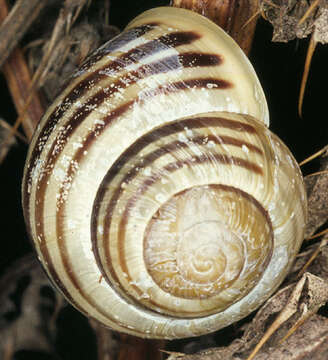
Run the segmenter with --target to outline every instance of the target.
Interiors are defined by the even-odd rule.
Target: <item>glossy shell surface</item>
[[[218,27],[199,15],[182,9],[158,8],[141,14],[118,36],[97,50],[82,66],[44,116],[31,143],[23,180],[23,204],[26,223],[39,257],[52,281],[73,305],[87,315],[116,330],[143,337],[172,338],[196,336],[224,327],[253,311],[279,286],[299,249],[303,236],[306,213],[305,192],[299,168],[289,151],[278,138],[268,130],[268,111],[262,88],[249,62],[237,45]]]

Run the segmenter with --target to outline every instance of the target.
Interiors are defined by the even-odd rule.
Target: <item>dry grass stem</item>
[[[318,8],[319,2],[322,0],[315,0],[309,7],[301,19],[299,20],[298,25],[300,25],[304,23],[304,22],[310,15],[315,9],[317,6]]]
[[[38,16],[40,12],[46,5],[47,1],[31,0],[18,0],[8,15],[8,8],[5,0],[0,0],[0,16],[1,20],[4,20],[0,27],[0,37],[1,41],[0,46],[0,67],[4,63],[20,40],[24,35],[32,23]]]
[[[308,177],[321,175],[326,174],[328,174],[328,170],[321,170],[323,171],[318,171],[310,174],[306,176],[308,176]]]
[[[328,241],[328,238],[323,238],[319,245],[316,249],[303,267],[300,271],[298,275],[298,277],[300,277],[305,273],[308,268],[312,263],[318,255],[323,247],[327,245]],[[328,229],[327,229],[319,235],[315,236],[317,237],[322,235],[328,233]],[[314,238],[313,236],[312,238]]]
[[[292,292],[286,305],[272,324],[267,330],[252,352],[246,360],[252,360],[256,355],[262,347],[268,340],[275,331],[294,314],[297,312],[298,308],[299,300],[303,289],[307,279],[306,273],[298,282]]]
[[[306,240],[310,240],[321,236],[326,234],[327,232],[328,234],[328,229],[326,229],[318,233],[313,235]]]
[[[304,97],[305,90],[308,78],[311,62],[317,43],[314,38],[314,33],[313,33],[310,40],[306,57],[302,79],[301,84],[299,96],[298,109],[299,116],[302,117],[302,109]]]
[[[24,118],[23,124],[23,128],[27,138],[30,139],[38,122],[43,114],[44,110],[39,97],[37,93],[33,91],[30,91],[31,78],[29,70],[22,52],[19,48],[15,48],[8,59],[4,64],[2,68],[5,77],[18,114]],[[0,0],[0,21],[7,22],[8,9],[3,0]],[[10,137],[16,136],[19,123],[15,125],[11,130],[12,131]],[[25,104],[28,98],[32,98],[29,102],[33,106],[27,107]],[[6,141],[10,141],[9,137]]]
[[[328,145],[325,146],[317,152],[308,157],[299,163],[299,166],[302,166],[318,157],[325,153],[327,150],[328,152]]]

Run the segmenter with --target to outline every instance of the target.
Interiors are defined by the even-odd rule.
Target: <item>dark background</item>
[[[303,104],[303,118],[299,117],[297,111],[299,91],[309,39],[301,40],[295,40],[288,43],[271,43],[272,26],[261,18],[258,23],[250,59],[257,73],[266,94],[271,116],[271,130],[277,134],[289,147],[297,160],[300,161],[320,149],[328,143],[328,118],[327,114],[328,94],[327,88],[328,78],[328,45],[324,46],[319,44],[314,54]],[[18,140],[17,145],[12,148],[4,162],[0,167],[0,205],[1,211],[0,222],[2,248],[0,252],[0,277],[13,262],[32,250],[25,229],[21,207],[21,198],[20,189],[27,146]],[[138,14],[151,7],[162,5],[167,5],[169,1],[126,1],[122,11],[122,1],[111,1],[110,23],[116,25],[121,29]],[[0,79],[1,102],[0,111],[0,117],[13,124],[16,117],[16,113],[6,86],[5,81],[1,74]],[[313,163],[303,168],[305,175],[317,169],[318,164],[315,160]]]

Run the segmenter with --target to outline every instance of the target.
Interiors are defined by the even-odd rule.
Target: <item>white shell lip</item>
[[[226,33],[223,29],[207,18],[197,13],[187,9],[171,7],[158,7],[145,11],[134,19],[126,26],[125,30],[135,27],[149,21],[161,23],[170,26],[174,29],[178,23],[178,29],[192,30],[194,29],[194,25],[197,24],[197,30],[206,33],[207,39],[214,44],[218,42],[218,40],[222,43],[226,52],[225,57],[230,59],[234,58],[247,74],[249,80],[253,85],[253,95],[260,109],[258,114],[248,114],[260,119],[268,128],[270,124],[269,115],[269,110],[264,92],[253,66],[247,57],[233,38]]]

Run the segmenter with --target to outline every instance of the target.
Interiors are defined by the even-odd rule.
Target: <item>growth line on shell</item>
[[[164,50],[161,41],[163,41],[165,45],[178,46],[189,44],[196,40],[200,39],[200,35],[194,32],[175,32],[149,41],[132,49],[126,53],[124,53],[115,60],[113,60],[107,63],[100,68],[93,72],[76,84],[73,87],[65,97],[59,106],[57,106],[49,116],[47,121],[41,131],[37,141],[40,145],[46,141],[58,118],[63,117],[67,109],[72,106],[73,103],[79,99],[89,90],[90,86],[95,86],[102,79],[107,78],[106,69],[111,66],[112,66],[113,75],[121,70],[126,66],[136,61],[144,60],[148,57],[156,53]],[[114,46],[114,50],[111,48],[107,49],[108,52],[120,50]],[[93,59],[91,58],[84,67],[89,66]],[[150,54],[146,51],[151,49],[152,50]],[[152,28],[146,28],[150,30]]]
[[[201,36],[195,32],[179,31],[150,40],[144,44],[138,46],[123,54],[116,60],[111,61],[104,65],[99,69],[92,72],[83,79],[73,86],[65,96],[61,103],[52,111],[39,134],[31,158],[32,159],[30,169],[32,170],[41,148],[47,141],[59,118],[65,117],[67,110],[87,92],[91,86],[95,86],[103,79],[107,78],[106,70],[108,67],[113,66],[112,72],[118,72],[133,62],[142,60],[158,52],[163,51],[163,45],[176,47],[189,44],[201,38]],[[140,30],[134,34],[140,36],[153,29],[154,24],[146,24],[136,29]],[[86,71],[93,61],[102,59],[105,54],[101,51],[101,57],[98,53],[95,60],[92,56],[84,65],[84,71]],[[119,41],[112,46],[106,49],[106,52],[117,51],[122,44]],[[91,105],[97,104],[97,99],[94,97],[91,102],[87,97],[86,102]],[[29,179],[30,171],[27,175],[27,179]],[[131,38],[130,41],[132,41],[136,38]],[[149,49],[152,52],[149,54]]]
[[[198,17],[196,32],[203,38],[189,46],[174,47],[170,42],[161,45],[171,48],[150,57],[137,50],[126,55],[132,48],[137,49],[143,38],[137,39],[137,32],[128,30],[100,49],[91,62],[87,62],[70,85],[49,109],[32,143],[25,172],[24,205],[26,218],[40,258],[53,281],[76,306],[86,314],[92,314],[100,321],[114,329],[143,337],[161,337],[172,338],[199,335],[225,326],[252,311],[279,285],[301,243],[306,207],[303,202],[304,190],[292,156],[260,122],[253,121],[252,116],[267,123],[268,115],[265,97],[255,73],[234,42],[220,30],[197,15],[178,9],[169,8],[150,11],[129,26],[158,21],[162,24],[148,37],[160,36],[168,32],[189,30],[194,17]],[[278,243],[284,248],[273,249],[266,240],[269,230],[267,225],[258,229],[252,219],[262,218],[261,214],[253,214],[254,207],[251,203],[249,208],[242,202],[237,217],[242,213],[246,228],[252,227],[257,244],[266,246],[271,258],[269,267],[240,280],[240,288],[222,294],[223,298],[231,293],[240,294],[241,289],[246,290],[262,276],[265,284],[272,284],[269,288],[257,284],[246,297],[247,306],[244,310],[235,303],[227,311],[220,311],[230,305],[224,300],[218,314],[208,317],[183,319],[154,312],[152,308],[142,311],[147,305],[147,298],[133,304],[126,300],[129,295],[119,294],[105,282],[99,283],[100,270],[94,260],[90,240],[90,229],[95,198],[102,180],[108,170],[124,151],[141,136],[164,123],[208,112],[212,116],[215,110],[220,117],[225,111],[229,119],[238,119],[255,128],[258,135],[253,136],[238,128],[236,132],[220,131],[224,141],[232,143],[224,149],[224,155],[231,154],[225,160],[232,157],[246,159],[257,165],[257,159],[263,167],[263,177],[235,166],[220,167],[228,172],[221,175],[214,168],[207,180],[202,178],[205,167],[199,167],[196,180],[190,176],[186,165],[180,174],[187,172],[185,182],[167,188],[177,192],[193,185],[224,182],[246,192],[266,206],[270,200],[270,219],[286,219],[292,206],[293,215],[285,228],[275,234]],[[177,71],[175,76],[168,75],[155,77],[153,88],[129,87],[129,91],[118,93],[116,99],[106,107],[101,93],[96,96],[101,86],[106,87],[106,80],[85,79],[107,63],[118,77],[107,82],[121,80],[141,66],[148,65],[155,59],[177,53],[180,57],[172,64],[187,63],[190,55],[200,52],[217,55],[207,61],[224,60],[224,66],[200,70]],[[263,151],[268,161],[262,164],[260,153],[251,154],[251,148],[237,149],[243,140],[249,142]],[[149,204],[148,215],[156,214],[157,208],[166,197],[148,199],[145,192],[145,203]],[[178,156],[169,157],[169,162],[186,161],[190,154],[184,148]],[[201,303],[197,301],[186,307],[187,311],[203,312]],[[125,68],[121,69],[117,61],[125,52]],[[291,230],[295,233],[292,243],[283,235]],[[133,196],[127,189],[121,200],[129,201]],[[206,202],[193,207],[202,214]],[[235,204],[240,204],[236,192],[232,197]],[[193,55],[194,63],[200,63],[204,60]],[[68,96],[79,83],[82,88]],[[179,306],[173,299],[163,303]],[[80,115],[75,112],[78,107],[85,107]],[[290,201],[280,207],[287,194]],[[178,22],[173,22],[177,12],[181,15]],[[282,157],[281,167],[273,160]],[[118,274],[125,288],[124,274]],[[281,266],[279,273],[270,270],[278,268],[277,261]],[[115,46],[123,51],[110,53]],[[240,142],[233,140],[235,134],[240,136]],[[120,219],[118,215],[115,230],[119,227]],[[252,240],[247,246],[258,247]],[[89,117],[87,113],[93,109],[95,113]],[[221,214],[213,208],[212,215]],[[272,199],[272,179],[275,185]],[[209,145],[207,159],[212,152]],[[246,175],[244,182],[238,175]],[[125,174],[120,175],[114,180],[120,180]],[[139,242],[136,249],[143,251]],[[144,72],[155,71],[147,67]],[[152,49],[145,48],[150,56]],[[147,225],[143,220],[140,229]],[[157,302],[160,294],[154,293]],[[110,188],[109,195],[117,189]],[[195,288],[195,295],[202,294]],[[155,196],[153,187],[149,193]],[[126,85],[117,84],[124,90]],[[92,83],[96,83],[96,88],[91,88]],[[152,178],[146,185],[151,186]],[[106,210],[107,202],[101,210]],[[220,88],[227,91],[217,92]],[[131,78],[125,78],[129,84]],[[136,41],[129,43],[133,37]]]
[[[200,117],[196,118],[185,119],[170,123],[153,130],[146,134],[135,143],[130,146],[112,166],[105,177],[100,188],[105,189],[118,173],[123,168],[124,164],[128,164],[131,159],[138,158],[143,150],[156,139],[161,139],[162,143],[166,137],[176,134],[185,128],[191,129],[199,129],[209,127],[220,127],[230,129],[237,132],[244,132],[254,134],[256,130],[251,125],[234,120],[217,117]],[[159,158],[178,149],[186,148],[189,146],[186,142],[173,141],[147,155],[128,172],[120,181],[115,192],[108,204],[106,211],[104,230],[104,239],[109,236],[110,223],[113,212],[123,188],[122,184],[129,184],[137,174],[137,169],[146,167]],[[204,144],[204,136],[198,136],[189,139],[190,143],[206,146],[209,140],[218,145],[230,145],[239,147],[246,146],[251,151],[263,155],[262,149],[247,142],[239,140],[235,137],[208,135]],[[93,250],[100,269],[102,269],[99,253],[96,244],[96,230],[98,226],[96,222],[104,194],[103,190],[100,190],[95,201],[94,212],[92,216],[92,236]],[[262,169],[251,163],[245,162],[241,159],[233,158],[229,158],[223,155],[218,155],[214,161],[219,159],[223,162],[230,162],[242,166],[262,174]],[[178,165],[174,164],[169,168],[173,171],[178,169]],[[149,183],[154,176],[150,176],[144,183]],[[107,266],[111,268],[110,261],[107,261]],[[192,158],[188,163],[195,164]],[[106,273],[102,271],[104,277],[106,278]],[[118,282],[117,276],[114,281]],[[209,161],[214,159],[206,158]],[[109,259],[108,253],[106,258]],[[143,194],[139,193],[140,197]]]
[[[100,125],[95,129],[91,130],[84,141],[84,146],[78,149],[73,157],[66,174],[65,178],[72,182],[75,175],[75,164],[79,163],[87,150],[93,142],[106,128],[112,124],[115,119],[125,113],[135,103],[140,101],[138,97],[116,109],[104,119],[104,125]],[[43,174],[38,186],[40,195],[39,205],[35,210],[35,216],[37,225],[37,235],[40,239],[40,247],[48,264],[52,276],[55,280],[58,286],[65,294],[69,298],[71,298],[64,287],[54,269],[48,249],[44,239],[44,232],[42,219],[44,206],[44,199],[51,171],[47,173]],[[201,88],[207,84],[216,84],[215,90],[219,90],[222,84],[222,80],[210,78],[202,79],[197,78],[174,83],[169,86],[161,86],[154,90],[142,101],[150,100],[153,96],[164,93],[173,93],[183,90],[187,90],[191,87]],[[64,239],[64,235],[61,231],[61,224],[65,217],[61,215],[65,210],[65,201],[58,201],[58,207],[56,219],[57,225],[59,248],[61,259],[68,277],[73,284],[76,284],[77,288],[82,296],[89,298],[78,285],[78,281],[75,275],[70,270],[70,263],[66,254],[66,248]],[[47,167],[52,168],[58,158],[60,153],[55,153],[52,157],[52,152],[54,152],[56,142],[54,142],[48,155],[48,160],[46,161]],[[61,188],[59,200],[67,189],[64,181]],[[67,132],[71,133],[73,129],[72,123]],[[24,195],[27,196],[27,191]]]
[[[86,99],[83,105],[72,114],[66,121],[66,129],[57,135],[48,153],[45,168],[50,164],[54,164],[71,136],[89,114],[104,102],[105,98],[111,94],[115,93],[117,87],[126,88],[129,82],[128,81],[117,80],[114,87],[110,88],[106,94],[103,90],[99,91],[91,97]],[[48,120],[41,131],[31,156],[31,161],[25,179],[25,196],[23,200],[25,212],[25,218],[29,218],[28,211],[28,200],[29,196],[28,187],[31,180],[31,174],[34,168],[40,152],[47,141],[58,118],[63,117],[66,110],[67,105],[58,105],[55,109],[49,116]],[[220,59],[217,55],[207,54],[196,54],[190,52],[178,56],[176,64],[180,64],[180,60],[184,66],[195,66],[191,60],[194,59],[197,67],[202,63],[208,66],[214,66],[220,63]],[[130,85],[146,77],[154,74],[157,67],[158,73],[163,72],[163,66],[160,66],[161,62],[154,62],[152,65],[148,64],[140,67],[138,71],[133,72],[133,77],[127,75],[125,79],[130,80]],[[71,104],[77,100],[80,95],[79,91],[85,92],[88,88],[86,81],[83,80],[73,88],[63,101],[63,104]],[[154,96],[162,91],[160,88],[154,90],[150,96]],[[222,81],[216,85],[217,80],[213,79],[213,83],[216,87],[225,83]],[[121,111],[117,109],[112,111],[110,117]],[[178,82],[177,86],[182,89],[183,85]],[[184,82],[187,88],[188,84],[188,80]],[[169,57],[171,65],[172,67],[172,59]],[[192,85],[197,87],[197,83]],[[95,76],[91,73],[90,77]],[[172,92],[172,89],[166,92]],[[152,69],[153,74],[149,70]],[[96,126],[95,131],[98,131]]]
[[[156,173],[154,173],[145,179],[134,196],[128,200],[121,218],[118,232],[120,240],[119,241],[121,251],[120,252],[120,262],[123,272],[127,274],[127,281],[132,281],[132,280],[125,262],[124,246],[121,245],[125,235],[125,225],[131,211],[140,197],[146,192],[149,187],[153,185],[161,179],[163,173],[167,172],[172,173],[186,165],[192,166],[212,161],[220,163],[224,165],[234,165],[239,166],[263,175],[262,169],[255,164],[243,159],[231,156],[227,156],[222,154],[213,154],[211,158],[207,157],[206,155],[196,156],[182,160],[170,163]],[[112,216],[119,197],[119,194],[122,190],[122,186],[118,186],[116,192],[110,202],[106,210],[104,229],[104,237],[109,238]],[[108,245],[105,249],[106,264],[109,268],[115,282],[119,283],[119,281],[115,270],[111,265],[110,259],[111,257]],[[131,285],[141,297],[143,292],[136,285]],[[121,184],[124,182],[129,183],[130,179],[124,178]],[[93,249],[97,253],[97,248],[94,243]],[[150,300],[148,301],[156,306],[160,306]],[[144,165],[148,163],[148,160],[146,156]],[[99,254],[95,257],[99,260]],[[101,265],[99,261],[99,265],[101,269]],[[105,278],[107,281],[107,277],[105,274]],[[154,154],[150,154],[151,157]]]

